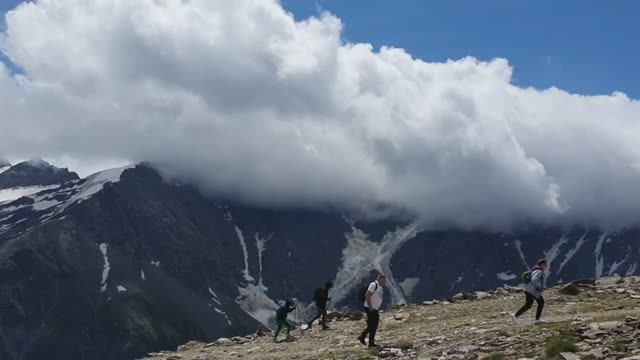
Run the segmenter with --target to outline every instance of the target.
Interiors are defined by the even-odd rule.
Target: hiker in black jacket
[[[308,327],[311,328],[313,323],[316,319],[323,318],[320,322],[323,330],[328,329],[327,322],[327,305],[330,299],[329,296],[329,292],[333,285],[332,281],[327,281],[324,287],[316,289],[314,293],[314,301],[317,309],[317,313],[308,323]]]

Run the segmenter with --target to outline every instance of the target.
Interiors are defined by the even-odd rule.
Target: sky
[[[452,1],[412,0],[391,1],[383,0],[322,0],[316,1],[284,0],[283,5],[301,19],[318,13],[318,9],[330,11],[342,19],[345,24],[344,37],[346,41],[369,42],[375,46],[389,45],[407,49],[414,57],[434,61],[473,56],[483,60],[490,60],[495,57],[507,58],[514,67],[514,84],[539,88],[557,87],[580,94],[609,94],[615,91],[621,91],[634,98],[640,98],[640,47],[633,43],[640,33],[640,2],[631,0],[605,2],[577,0],[553,1],[456,0]]]
[[[330,1],[314,3],[267,0],[88,0],[42,0],[22,5],[5,15],[6,24],[0,35],[0,50],[7,61],[0,63],[0,155],[10,159],[40,157],[84,171],[117,163],[151,161],[165,177],[193,183],[206,193],[229,196],[248,203],[272,207],[339,207],[372,217],[406,213],[428,226],[488,227],[501,230],[524,222],[594,225],[610,229],[637,224],[640,211],[640,102],[638,98],[638,49],[627,42],[639,29],[633,18],[638,5],[621,1],[602,9],[570,1],[559,7],[549,2],[509,2],[511,8],[500,8],[497,2],[456,2],[366,1]]]
[[[384,45],[404,48],[415,57],[432,61],[442,61],[470,56],[485,60],[501,57],[506,58],[514,68],[514,84],[539,88],[558,87],[571,92],[583,94],[610,94],[618,90],[633,98],[640,98],[640,47],[633,43],[640,32],[640,1],[627,0],[606,2],[577,0],[553,1],[457,0],[453,1],[411,0],[390,1],[386,0],[282,0],[284,8],[293,13],[298,20],[317,15],[319,11],[329,11],[341,18],[344,24],[344,41],[370,43],[377,48]],[[0,15],[14,8],[21,0],[1,0]]]

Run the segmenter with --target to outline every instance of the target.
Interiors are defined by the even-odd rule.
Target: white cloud
[[[640,177],[640,103],[618,93],[607,96],[579,96],[553,88],[542,91],[520,88],[510,83],[512,70],[505,59],[483,62],[468,58],[436,64],[413,58],[402,49],[383,48],[376,52],[367,44],[346,44],[341,41],[341,21],[329,13],[298,23],[274,0],[91,0],[43,0],[22,5],[6,15],[7,29],[0,37],[0,49],[26,72],[16,77],[0,64],[1,153],[10,158],[40,156],[71,159],[78,162],[148,160],[159,164],[167,174],[179,174],[197,182],[206,190],[236,195],[253,202],[284,205],[341,205],[372,210],[383,204],[419,215],[430,224],[484,225],[503,226],[519,221],[566,221],[607,226],[627,225],[638,220],[640,197],[637,187]]]

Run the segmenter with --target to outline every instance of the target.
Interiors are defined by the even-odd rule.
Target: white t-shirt
[[[371,304],[373,308],[373,310],[379,310],[380,307],[383,301],[384,292],[383,287],[378,284],[377,281],[376,281],[369,283],[368,289],[367,291],[372,293],[371,298]],[[368,304],[366,300],[365,299],[364,306],[368,308]]]

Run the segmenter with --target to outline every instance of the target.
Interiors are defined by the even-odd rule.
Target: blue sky
[[[345,23],[344,40],[352,42],[369,42],[375,46],[390,45],[407,49],[413,56],[429,61],[440,61],[471,55],[484,60],[500,57],[507,58],[515,68],[514,81],[517,85],[544,88],[552,86],[583,94],[608,94],[619,89],[634,98],[640,98],[640,47],[637,42],[640,31],[640,1],[629,0],[603,1],[581,0],[544,0],[528,1],[488,0],[484,1],[470,0],[347,0],[282,0],[283,5],[300,20],[319,13],[317,9],[325,9],[337,15]],[[0,12],[4,13],[18,4],[20,0],[1,0]]]

